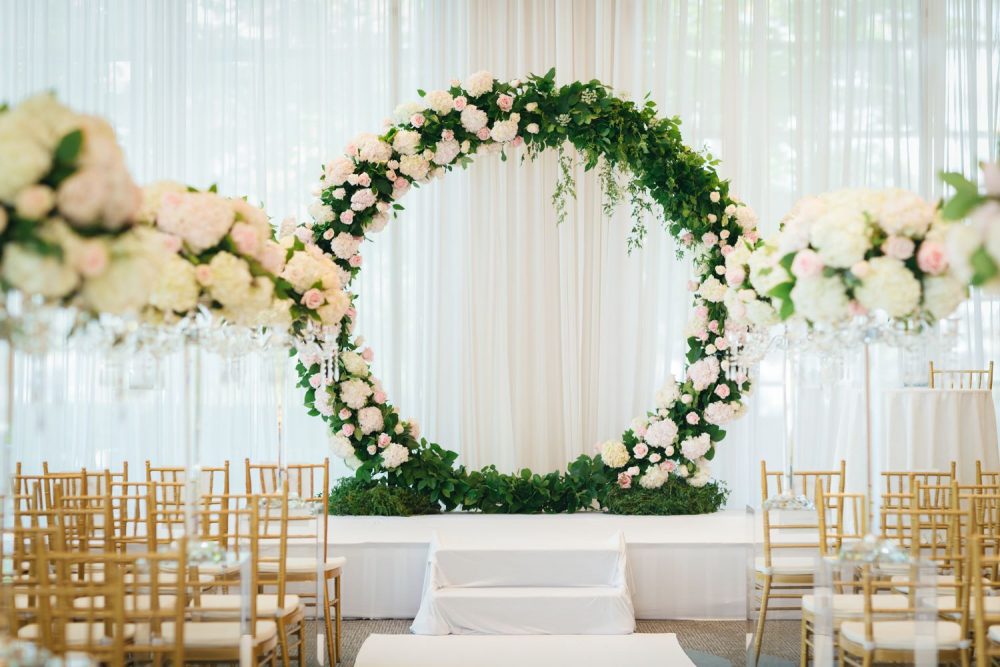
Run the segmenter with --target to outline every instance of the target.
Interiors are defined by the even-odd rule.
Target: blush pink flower
[[[693,233],[689,232],[685,232],[680,238],[681,242],[685,245],[689,245],[693,242],[694,238]]]
[[[355,430],[355,426],[352,424],[344,424],[341,429],[341,433],[346,437],[350,437],[354,434]]]
[[[885,254],[891,257],[904,261],[913,256],[915,245],[914,240],[901,236],[889,236],[882,245],[882,249]]]
[[[660,464],[660,469],[664,472],[668,473],[672,473],[676,468],[676,463],[671,460],[666,460]]]
[[[717,235],[712,232],[708,232],[702,236],[701,240],[705,245],[712,246],[716,244],[719,240]]]
[[[385,403],[387,400],[387,395],[382,391],[376,391],[373,396],[373,400],[375,403],[380,405]]]
[[[686,422],[690,425],[696,425],[700,422],[700,418],[698,414],[694,412],[689,412],[686,417]]]
[[[856,300],[851,300],[848,304],[848,311],[851,316],[863,316],[867,314],[868,310]]]
[[[177,253],[181,250],[183,243],[179,236],[168,234],[163,234],[160,238],[164,250],[169,253]]]
[[[794,276],[801,279],[815,277],[821,274],[824,267],[824,263],[819,254],[814,251],[807,248],[802,250],[796,254],[791,266],[791,271]]]
[[[358,185],[366,188],[371,185],[371,176],[367,173],[361,173],[358,178]]]
[[[254,256],[257,252],[260,240],[255,229],[247,223],[243,222],[238,222],[231,229],[230,234],[234,244],[238,252],[246,256]]]
[[[325,302],[325,298],[323,294],[320,290],[314,288],[306,291],[303,295],[302,302],[305,307],[311,310],[317,309]]]
[[[933,275],[937,275],[941,273],[947,268],[948,264],[946,253],[944,248],[941,244],[931,241],[924,241],[917,252],[917,264],[921,271]]]
[[[743,267],[735,266],[727,269],[725,276],[727,284],[733,287],[738,287],[742,285],[746,278],[746,273]]]
[[[391,442],[391,438],[387,433],[383,433],[378,436],[378,446],[381,448],[385,448]]]
[[[317,373],[309,377],[309,383],[312,388],[316,389],[320,388],[323,384],[323,376]]]
[[[633,451],[635,458],[640,459],[644,458],[648,453],[649,450],[647,444],[640,442],[633,449]]]
[[[477,138],[483,141],[489,140],[490,136],[490,131],[487,127],[483,127],[478,130],[476,134]]]
[[[342,408],[338,414],[338,415],[341,420],[346,420],[350,418],[352,414],[350,410],[346,408]]]
[[[375,455],[377,451],[377,449],[375,445],[369,445],[367,448],[367,452],[371,455]]]
[[[345,313],[349,318],[354,319],[356,316],[356,310],[353,306],[348,308],[345,312]]]
[[[353,220],[355,215],[353,210],[347,210],[340,214],[340,221],[346,224],[350,224]]]
[[[350,258],[349,261],[350,266],[356,268],[360,267],[362,264],[362,257],[360,254],[356,254]]]
[[[627,489],[631,487],[632,483],[632,477],[625,472],[623,472],[618,474],[617,480],[619,487],[623,489]]]
[[[521,146],[524,142],[524,138],[519,135],[516,135],[512,142],[512,146],[516,148]]]
[[[449,141],[454,139],[454,134],[453,130],[449,129],[442,130],[442,140]]]
[[[728,256],[734,252],[735,248],[732,246],[721,244],[721,252],[724,257]]]
[[[370,362],[374,359],[374,354],[371,348],[365,348],[361,353],[362,358],[366,361]]]
[[[688,290],[692,292],[696,292],[700,286],[699,282],[695,280],[688,280]]]
[[[202,286],[207,287],[211,285],[213,276],[212,270],[210,266],[206,264],[201,264],[196,267],[195,272],[196,281]]]
[[[726,399],[730,394],[730,390],[727,384],[719,384],[715,390],[715,394],[721,398]]]
[[[468,102],[466,96],[459,96],[454,98],[453,102],[454,108],[458,111],[462,111],[467,106]]]
[[[514,99],[510,95],[504,94],[499,95],[497,100],[497,104],[500,109],[505,112],[509,112],[512,108]]]

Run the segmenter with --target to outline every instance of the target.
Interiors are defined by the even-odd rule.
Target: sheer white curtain
[[[320,166],[358,132],[378,130],[396,104],[481,68],[509,78],[556,66],[560,81],[595,77],[639,99],[648,91],[665,114],[681,116],[686,140],[722,158],[721,169],[770,230],[799,195],[845,186],[900,186],[939,196],[939,169],[971,170],[976,161],[996,154],[1000,61],[1000,7],[996,0],[696,2],[492,0],[446,1],[194,0],[179,2],[0,0],[0,99],[14,100],[50,87],[72,104],[109,116],[119,130],[140,181],[169,177],[262,201],[275,218],[303,213]],[[577,199],[565,224],[557,227],[549,201],[556,173],[552,155],[522,166],[492,158],[408,196],[405,214],[364,249],[359,327],[376,351],[376,369],[404,414],[420,419],[427,436],[460,451],[466,464],[553,469],[623,429],[631,417],[646,410],[665,372],[681,368],[688,269],[665,234],[653,232],[642,252],[626,254],[624,238],[631,221],[625,210],[604,221],[596,179],[580,174]],[[164,379],[155,389],[128,389],[126,362],[113,384],[125,388],[99,400],[120,420],[68,427],[51,415],[95,412],[98,399],[85,391],[70,398],[32,377],[66,377],[69,356],[32,361],[24,376],[23,402],[45,406],[47,443],[26,425],[18,442],[24,459],[59,458],[69,466],[114,438],[117,423],[129,441],[108,456],[175,456],[168,395],[181,390],[174,360],[163,361]],[[273,436],[271,386],[258,359],[211,367],[209,454],[215,458],[267,455]],[[776,459],[781,437],[780,373],[767,363],[748,418],[734,428],[717,457],[716,474],[733,486],[735,503],[753,493],[749,461],[760,454]],[[962,313],[962,352],[979,364],[1000,346],[1000,310],[976,297]],[[313,459],[327,451],[322,424],[296,409],[297,390],[288,388],[290,456]],[[803,462],[826,463],[838,444],[825,432],[807,443]],[[96,378],[97,360],[74,377],[84,386]]]

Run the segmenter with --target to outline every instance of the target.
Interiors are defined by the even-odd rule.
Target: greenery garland
[[[756,216],[730,194],[729,183],[716,174],[717,159],[683,144],[678,118],[659,118],[653,101],[636,102],[613,95],[609,87],[596,80],[556,86],[554,70],[505,83],[482,71],[444,91],[420,92],[423,101],[401,106],[383,135],[362,134],[346,147],[345,155],[325,165],[320,196],[309,209],[313,219],[295,230],[296,236],[334,256],[348,288],[362,267],[358,248],[368,233],[379,231],[404,208],[398,201],[407,191],[460,166],[466,168],[477,154],[499,153],[503,160],[522,145],[529,160],[548,148],[559,151],[560,176],[552,198],[560,221],[566,217],[566,199],[575,195],[573,167],[578,158],[587,170],[598,168],[605,193],[605,213],[627,199],[635,222],[628,239],[629,249],[641,247],[647,233],[644,214],[659,210],[665,229],[680,241],[680,252],[692,256],[699,281],[691,283],[696,313],[689,326],[686,376],[669,380],[657,396],[657,408],[635,420],[618,441],[604,443],[600,456],[580,456],[562,473],[537,474],[527,470],[505,475],[492,466],[476,471],[456,465],[457,454],[423,438],[415,421],[402,419],[368,368],[373,354],[353,332],[355,309],[349,307],[336,338],[338,353],[333,366],[316,343],[299,345],[297,367],[308,410],[330,424],[332,448],[357,468],[356,480],[341,488],[337,498],[357,498],[358,492],[402,488],[421,494],[435,507],[493,512],[569,512],[606,505],[609,489],[614,489],[615,511],[642,513],[714,512],[725,500],[724,486],[709,479],[708,463],[725,434],[722,425],[743,414],[742,395],[750,389],[749,378],[729,368],[730,340],[747,326],[730,316],[730,298],[757,299],[752,290],[732,291],[725,283],[725,256],[738,249],[743,253],[757,246]],[[386,513],[397,501],[377,502],[378,510],[344,500],[334,511]],[[670,500],[660,503],[622,500],[658,496]],[[408,496],[403,505],[415,506]]]

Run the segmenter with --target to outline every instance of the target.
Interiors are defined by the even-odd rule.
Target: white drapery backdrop
[[[1000,97],[1000,5],[995,1],[933,0],[894,3],[817,0],[812,2],[440,1],[208,0],[176,2],[0,0],[0,98],[15,102],[34,91],[53,88],[72,105],[108,116],[119,130],[135,174],[143,182],[169,177],[263,202],[277,223],[285,214],[303,215],[321,165],[358,132],[378,130],[396,104],[481,68],[509,78],[557,67],[559,81],[597,78],[639,99],[648,91],[663,113],[682,117],[685,139],[723,159],[721,169],[770,231],[798,196],[844,186],[906,186],[932,198],[943,194],[937,171],[954,168],[970,174],[978,160],[995,157]],[[665,234],[653,230],[643,251],[628,256],[623,238],[631,223],[626,210],[604,221],[596,179],[580,176],[577,199],[565,224],[557,227],[549,199],[557,172],[552,155],[520,167],[491,158],[407,197],[405,214],[364,249],[359,327],[376,351],[376,370],[404,415],[419,419],[427,436],[461,452],[463,463],[553,470],[621,430],[648,407],[666,372],[682,368],[688,269]],[[30,465],[46,458],[63,467],[128,458],[178,461],[180,371],[176,358],[160,361],[158,378],[134,359],[110,363],[77,352],[24,361],[19,371],[18,454]],[[272,456],[274,395],[266,364],[252,358],[208,365],[206,452],[210,460]],[[777,465],[782,433],[779,367],[766,363],[747,419],[735,426],[717,456],[716,475],[731,484],[737,504],[753,494],[753,461],[765,455]],[[1000,351],[1000,308],[976,296],[961,312],[961,360],[977,366]],[[313,460],[327,452],[323,424],[297,408],[298,391],[286,390],[290,457]],[[826,464],[846,436],[823,431],[804,440],[803,464]],[[840,388],[854,394],[853,377]]]

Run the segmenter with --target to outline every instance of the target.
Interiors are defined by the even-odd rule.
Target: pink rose
[[[387,179],[394,183],[397,180],[398,176],[396,172],[392,170],[387,170],[386,175]]]
[[[346,420],[350,418],[352,414],[350,410],[346,408],[342,408],[338,415],[341,420]]]
[[[323,384],[323,378],[321,374],[318,373],[309,377],[309,385],[315,389],[319,389]]]
[[[365,348],[361,353],[362,358],[366,361],[370,362],[373,360],[374,354],[371,348]]]
[[[635,458],[640,459],[644,458],[648,453],[649,450],[647,444],[640,442],[633,449]]]
[[[745,270],[739,266],[728,268],[725,275],[727,284],[733,287],[738,287],[742,285],[746,278]]]
[[[696,425],[700,422],[700,418],[698,414],[694,412],[689,412],[686,417],[686,422],[690,425]]]
[[[410,122],[414,127],[419,128],[423,126],[425,122],[425,117],[419,113],[411,115]]]
[[[689,232],[685,232],[680,238],[681,242],[685,245],[689,245],[693,242],[694,238],[693,233]]]
[[[468,102],[466,96],[457,96],[453,101],[454,108],[458,111],[462,111],[466,107]]]
[[[361,173],[358,178],[358,185],[366,188],[371,185],[371,176],[367,173]]]
[[[521,146],[524,142],[523,138],[519,135],[517,135],[512,141],[512,145],[516,148]]]
[[[356,310],[353,306],[348,308],[345,312],[345,313],[349,318],[354,319],[356,316]]]
[[[640,438],[644,437],[648,429],[647,425],[643,424],[637,428],[633,429],[635,435]]]
[[[450,141],[454,138],[454,134],[453,130],[449,129],[442,130],[442,139],[446,141]]]
[[[730,390],[727,384],[719,384],[715,390],[715,394],[721,398],[726,399],[730,394]]]
[[[302,302],[305,307],[311,310],[317,309],[325,302],[325,298],[323,294],[320,290],[314,288],[306,291],[303,295]]]
[[[659,453],[655,452],[651,454],[650,453],[649,459],[650,463],[654,463],[654,464],[660,461],[662,457]]]
[[[255,229],[245,222],[237,222],[233,227],[230,233],[231,237],[236,248],[239,253],[246,256],[255,256],[258,249],[260,240]]]
[[[376,454],[377,450],[376,446],[374,445],[369,445],[367,448],[368,454],[372,455]]]
[[[748,231],[742,236],[748,243],[752,244],[756,243],[759,239],[759,232],[755,230],[751,230],[753,231]]]
[[[352,223],[354,218],[354,211],[349,209],[340,214],[340,219],[342,223],[348,224]]]
[[[514,99],[510,95],[504,94],[500,94],[497,100],[497,104],[500,109],[505,112],[509,112],[512,108]]]
[[[345,148],[345,154],[349,156],[356,157],[359,152],[358,146],[350,142]]]
[[[719,325],[717,320],[710,320],[707,325],[708,330],[713,333],[717,333]]]
[[[487,127],[483,127],[478,130],[476,134],[477,138],[483,141],[485,141],[489,139],[491,135],[490,131]]]
[[[865,278],[870,272],[870,266],[867,261],[862,260],[855,263],[850,269],[851,273],[858,278],[861,279]]]
[[[328,241],[333,239],[335,235],[334,229],[330,228],[323,232],[323,238]]]
[[[724,257],[732,254],[736,249],[732,246],[721,244],[721,252]]]
[[[715,341],[715,345],[718,350],[726,350],[729,346],[729,342],[726,338],[719,336]]]
[[[383,405],[387,400],[387,396],[385,392],[381,391],[376,391],[373,396],[373,400],[376,404]]]
[[[694,315],[700,319],[706,319],[709,313],[707,306],[701,305],[694,309]]]
[[[168,253],[178,253],[181,249],[183,244],[181,239],[177,236],[169,234],[162,234],[160,238],[163,249]]]
[[[716,244],[719,240],[717,235],[712,232],[708,232],[702,236],[702,241],[705,245],[712,246]]]
[[[350,437],[354,434],[355,428],[353,424],[344,424],[341,429],[341,433],[346,437]]]
[[[310,243],[313,239],[312,232],[308,228],[304,227],[297,227],[294,233],[295,237],[299,239],[304,244]]]
[[[97,241],[87,241],[83,247],[77,261],[77,267],[79,271],[84,277],[89,278],[97,276],[101,274],[106,270],[110,258],[107,250],[101,242]]]
[[[676,468],[676,463],[671,460],[667,460],[660,464],[660,469],[664,472],[668,473],[672,473]]]
[[[698,340],[703,341],[703,342],[707,340],[709,335],[707,331],[701,331],[695,336]]]
[[[701,284],[697,280],[688,280],[688,290],[692,292],[696,292]]]
[[[925,241],[921,245],[917,253],[917,264],[921,271],[934,275],[940,274],[947,268],[948,264],[946,253],[944,248],[941,244],[931,241]]]
[[[391,437],[385,433],[383,433],[378,436],[378,445],[380,448],[384,448],[389,445],[391,441]]]
[[[821,274],[825,265],[817,252],[809,249],[804,249],[796,254],[791,266],[791,273],[799,279],[815,277]]]
[[[196,281],[202,286],[207,287],[211,285],[213,276],[211,267],[206,264],[201,264],[196,267],[195,272]]]
[[[914,240],[900,236],[889,236],[882,245],[882,249],[885,254],[891,257],[904,261],[913,256],[915,245]]]
[[[360,254],[356,254],[350,258],[349,261],[350,266],[356,268],[360,267],[362,264],[362,257]]]
[[[631,487],[632,481],[632,477],[623,471],[622,473],[619,473],[617,480],[619,487],[623,489],[627,489]]]

